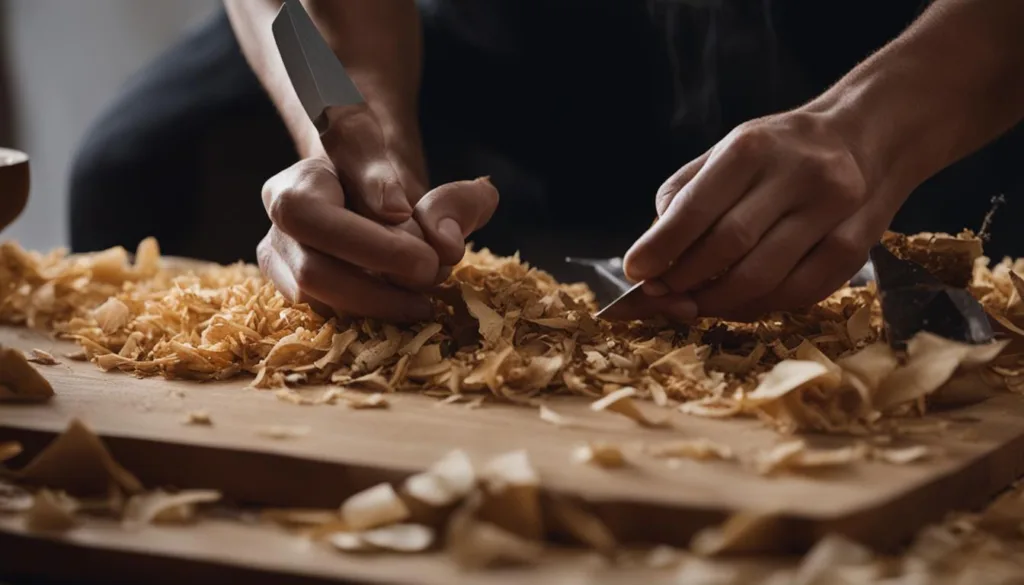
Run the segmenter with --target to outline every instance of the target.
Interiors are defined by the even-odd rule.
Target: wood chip
[[[257,430],[257,434],[264,437],[277,440],[284,440],[300,438],[309,434],[311,430],[308,426],[281,425],[271,425]]]
[[[183,420],[181,424],[196,426],[212,426],[213,422],[209,412],[205,410],[196,410],[194,411],[190,411]]]
[[[611,411],[631,419],[639,425],[650,428],[657,428],[669,426],[670,422],[666,419],[655,420],[646,416],[633,401],[632,397],[637,395],[637,390],[632,387],[623,387],[590,404],[590,409],[597,412],[605,410]]]
[[[59,364],[58,360],[50,353],[34,347],[30,352],[28,356],[26,356],[28,361],[42,365],[55,365]]]
[[[612,444],[601,442],[594,442],[577,447],[573,452],[572,459],[578,463],[588,464],[609,469],[626,467],[628,462],[621,450],[618,446]]]

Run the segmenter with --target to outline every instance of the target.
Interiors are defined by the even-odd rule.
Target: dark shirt
[[[667,176],[745,120],[797,106],[825,89],[866,56],[902,31],[922,8],[921,0],[689,0],[419,0],[424,22],[461,40],[465,51],[478,54],[475,70],[464,72],[478,81],[474,103],[459,102],[452,115],[473,118],[499,149],[544,178],[555,192],[547,197],[551,215],[561,224],[602,224],[611,207],[633,231],[651,223],[653,194]],[[441,103],[430,115],[444,109]]]

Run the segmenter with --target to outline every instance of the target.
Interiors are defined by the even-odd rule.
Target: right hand
[[[419,151],[388,143],[388,130],[368,107],[361,106],[339,110],[324,141],[327,150],[300,161],[268,180],[261,196],[273,226],[257,248],[261,270],[287,298],[297,302],[307,302],[320,311],[398,321],[425,320],[431,318],[431,305],[423,292],[444,279],[447,267],[461,260],[467,236],[488,222],[497,204],[497,192],[487,179],[449,183],[423,195],[417,164],[404,164],[409,160],[422,160],[405,154]]]

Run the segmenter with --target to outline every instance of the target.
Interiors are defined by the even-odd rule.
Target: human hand
[[[431,318],[431,307],[424,291],[447,276],[438,267],[457,263],[464,253],[466,236],[486,223],[497,205],[497,192],[487,179],[449,183],[427,193],[414,208],[414,217],[401,226],[383,225],[347,209],[345,195],[330,163],[321,159],[305,159],[269,180],[263,190],[263,201],[274,224],[257,248],[260,269],[288,299],[298,302],[308,302],[320,311],[371,317],[394,321],[417,321]],[[419,235],[411,233],[412,227],[423,228]]]
[[[625,257],[625,273],[634,280],[648,280],[645,289],[649,296],[622,308],[615,317],[638,318],[660,312],[685,322],[702,315],[749,321],[771,310],[791,309],[814,304],[842,286],[865,263],[870,247],[877,242],[910,191],[870,182],[861,156],[844,136],[830,125],[827,116],[797,110],[754,120],[738,127],[704,155],[682,167],[658,191],[656,205],[660,220],[636,242]]]

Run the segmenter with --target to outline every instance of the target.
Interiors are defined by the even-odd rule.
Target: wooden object
[[[30,189],[30,174],[29,159],[26,154],[15,150],[0,148],[0,229],[7,227],[20,215],[26,205]]]
[[[941,453],[930,460],[903,466],[869,462],[817,473],[761,477],[748,467],[725,461],[682,461],[675,467],[643,455],[643,446],[676,439],[704,437],[730,445],[741,456],[784,440],[755,420],[709,420],[674,413],[670,429],[645,429],[616,414],[591,412],[583,399],[551,399],[546,405],[584,426],[564,429],[541,420],[534,408],[486,403],[478,410],[417,395],[392,395],[388,410],[351,410],[343,406],[299,406],[278,400],[272,392],[247,389],[248,379],[201,384],[102,372],[92,365],[63,357],[77,348],[24,329],[0,328],[0,343],[25,350],[38,347],[59,357],[60,365],[39,367],[58,393],[49,405],[0,406],[0,441],[22,440],[27,450],[14,465],[23,463],[77,416],[104,437],[117,459],[148,485],[219,489],[240,502],[280,506],[336,506],[352,493],[380,481],[397,479],[423,468],[452,449],[465,449],[476,463],[510,450],[525,449],[542,477],[543,489],[585,498],[624,542],[685,545],[696,531],[741,510],[776,514],[782,535],[772,548],[799,551],[827,532],[839,532],[880,549],[898,546],[926,522],[940,519],[950,509],[978,507],[1024,472],[1024,399],[1006,393],[979,405],[929,417],[949,421],[944,433],[920,434],[892,445],[929,444]],[[627,468],[607,470],[571,462],[572,450],[593,439],[622,445],[630,464]],[[307,435],[285,440],[268,439],[259,432],[273,425],[308,427]],[[193,410],[206,410],[214,421],[212,426],[187,426],[182,421]],[[811,444],[836,447],[852,440],[839,437],[809,437]]]

